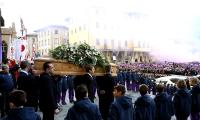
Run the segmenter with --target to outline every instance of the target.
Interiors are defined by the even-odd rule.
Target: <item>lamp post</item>
[[[2,16],[1,15],[1,7],[0,10],[0,69],[2,65],[2,51],[3,53],[2,48],[2,35],[1,26],[4,26],[4,20]]]

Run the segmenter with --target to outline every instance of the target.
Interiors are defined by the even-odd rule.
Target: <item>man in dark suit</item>
[[[94,83],[94,81],[92,75],[93,74],[95,70],[93,65],[86,65],[85,68],[86,73],[82,76],[76,76],[76,78],[74,80],[74,88],[76,89],[77,86],[81,84],[83,84],[87,86],[88,92],[88,97],[93,103],[94,101],[94,97],[95,95],[93,87]]]
[[[96,77],[97,83],[97,91],[99,98],[99,108],[103,119],[106,120],[108,119],[109,113],[109,108],[111,104],[114,100],[113,91],[115,85],[115,81],[114,78],[111,73],[111,66],[109,65],[107,66],[105,66],[105,72],[106,72],[104,76],[98,76]]]
[[[56,101],[56,87],[54,81],[53,75],[54,69],[54,65],[50,62],[46,62],[43,64],[43,68],[44,72],[40,75],[40,91],[39,102],[39,106],[41,110],[43,113],[43,120],[54,120],[54,113],[58,113],[59,112],[58,107]]]
[[[26,61],[22,61],[20,65],[21,69],[21,70],[18,77],[17,83],[18,89],[21,90],[25,91],[27,95],[27,101],[25,105],[27,107],[34,107],[36,111],[37,109],[38,103],[38,99],[37,84],[36,85],[37,81],[36,80],[30,72],[29,74],[30,66],[31,65],[28,61],[24,60]]]

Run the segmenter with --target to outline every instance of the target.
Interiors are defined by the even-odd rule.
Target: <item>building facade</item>
[[[39,57],[39,53],[37,53],[38,48],[38,44],[36,43],[38,43],[38,39],[37,34],[27,34],[27,46],[28,52],[27,50],[28,54],[27,52],[28,58],[33,59],[37,57]]]
[[[129,30],[129,22],[131,21],[128,15],[124,13],[120,13],[109,9],[108,11],[106,8],[96,7],[94,7],[88,10],[84,11],[77,17],[72,18],[72,23],[70,27],[69,28],[69,43],[74,44],[72,43],[78,42],[76,43],[81,43],[85,42],[99,50],[105,55],[110,62],[126,62],[124,61],[133,62],[147,62],[151,61],[151,59],[149,53],[148,43],[144,42],[145,41],[141,42],[141,41],[133,38],[134,34],[130,28]]]
[[[64,44],[68,43],[69,40],[68,35],[68,28],[64,26],[51,25],[51,26],[46,27],[35,31],[37,35],[37,37],[38,37],[35,51],[37,55],[42,56],[47,56],[49,55],[49,51],[62,44]]]
[[[1,27],[2,33],[2,53],[3,57],[11,58],[12,54],[14,50],[15,49],[11,47],[12,45],[13,39],[16,38],[16,30],[14,22],[11,27],[7,28],[3,27],[2,29]]]

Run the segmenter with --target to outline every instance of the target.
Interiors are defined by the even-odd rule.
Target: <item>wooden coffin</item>
[[[66,61],[62,60],[58,60],[51,58],[38,58],[34,60],[34,66],[37,73],[40,74],[42,71],[43,73],[43,64],[48,61],[52,62],[54,64],[55,70],[54,74],[57,75],[81,75],[85,73],[83,68],[79,66],[72,63],[70,63]],[[105,73],[103,68],[99,67],[95,67],[95,71],[94,75],[97,76],[101,76],[105,74],[103,73]],[[112,66],[112,74],[113,76],[117,76],[117,65],[112,63],[109,64]]]

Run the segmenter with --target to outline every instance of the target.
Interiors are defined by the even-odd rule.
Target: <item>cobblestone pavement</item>
[[[69,103],[69,101],[70,100],[66,99],[67,103],[67,105],[65,105],[61,106],[62,111],[58,114],[56,115],[55,116],[55,120],[64,120],[64,119],[66,115],[68,110],[73,104]],[[131,97],[133,101],[133,104],[139,95],[140,96],[138,92],[127,92],[126,95]],[[95,100],[95,103],[98,104],[98,96]],[[174,116],[173,116],[171,120],[176,120]],[[42,113],[40,112],[39,113],[42,117]],[[154,97],[153,95],[152,97]],[[188,120],[190,120],[189,118]]]

